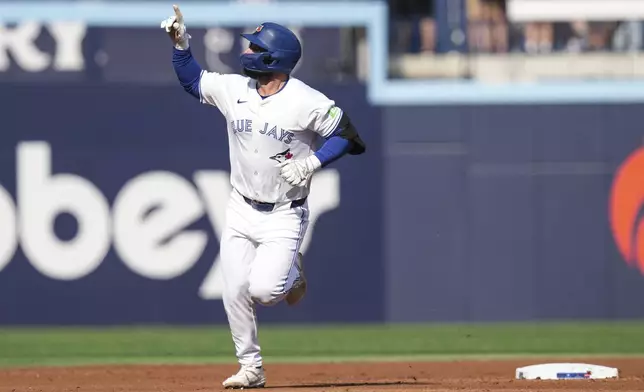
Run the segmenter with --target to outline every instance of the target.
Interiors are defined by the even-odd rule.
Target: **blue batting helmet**
[[[271,22],[267,22],[258,26],[254,32],[250,34],[240,34],[263,51],[252,53],[242,54],[240,59],[241,63],[245,70],[253,72],[263,73],[280,72],[278,73],[290,74],[300,59],[302,51],[300,42],[294,33],[284,26]]]

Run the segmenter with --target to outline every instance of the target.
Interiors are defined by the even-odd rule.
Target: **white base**
[[[548,364],[541,364],[522,367],[516,369],[516,379],[539,380],[583,379],[597,379],[618,378],[619,369],[598,365],[579,363],[552,363]]]

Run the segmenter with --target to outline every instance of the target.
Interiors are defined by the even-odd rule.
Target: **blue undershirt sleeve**
[[[200,99],[199,85],[202,73],[202,69],[193,56],[190,48],[182,50],[173,47],[173,55],[172,62],[174,70],[184,90],[196,98]]]
[[[339,130],[327,138],[325,142],[318,151],[317,150],[314,154],[320,161],[322,164],[322,168],[330,164],[338,159],[347,153],[350,149],[351,141],[336,135]]]

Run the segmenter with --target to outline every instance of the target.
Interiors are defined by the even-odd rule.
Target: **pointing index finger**
[[[178,5],[173,5],[173,8],[175,12],[176,17],[178,22],[182,22],[183,20],[183,16],[180,10]]]

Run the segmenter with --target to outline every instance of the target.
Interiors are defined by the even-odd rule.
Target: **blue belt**
[[[249,198],[245,196],[243,197],[246,203],[256,210],[263,212],[272,212],[275,207],[276,203],[270,203],[257,201]],[[295,200],[291,202],[290,208],[293,208],[301,206],[304,204],[307,198],[306,197],[301,199]]]

